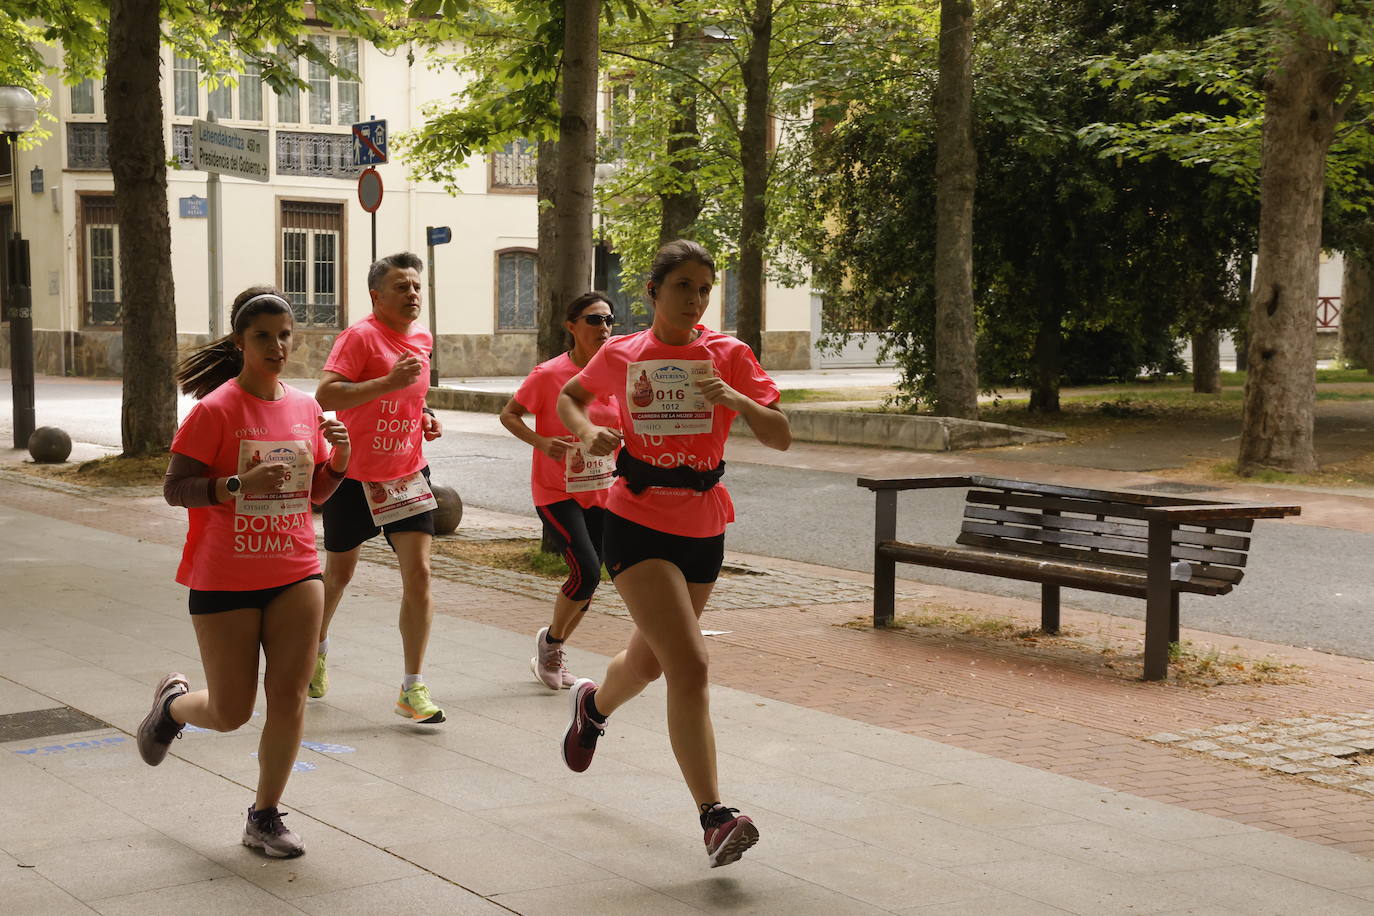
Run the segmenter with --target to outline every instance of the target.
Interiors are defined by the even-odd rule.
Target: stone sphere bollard
[[[72,444],[69,434],[57,427],[40,427],[32,433],[28,441],[28,448],[34,461],[40,463],[60,463],[66,461],[72,450]]]
[[[435,535],[445,535],[453,533],[459,526],[463,512],[463,504],[457,492],[453,488],[436,484],[431,484],[431,488],[438,504],[434,514]]]

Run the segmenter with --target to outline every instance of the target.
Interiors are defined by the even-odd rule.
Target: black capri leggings
[[[570,570],[570,575],[562,587],[563,594],[572,600],[583,601],[591,598],[599,584],[602,560],[605,510],[599,507],[584,508],[574,500],[570,499],[535,508],[548,527]]]

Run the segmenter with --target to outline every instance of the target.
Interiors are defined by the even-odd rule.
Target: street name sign
[[[430,246],[450,243],[452,238],[451,227],[427,227],[427,241]]]
[[[369,165],[384,164],[388,162],[387,143],[387,123],[385,118],[352,124],[353,144],[353,165]]]
[[[194,169],[263,182],[270,181],[269,148],[265,132],[232,128],[197,119],[193,124],[192,164]]]

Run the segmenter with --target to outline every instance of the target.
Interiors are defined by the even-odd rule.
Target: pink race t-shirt
[[[327,458],[329,449],[317,422],[322,410],[312,396],[285,385],[285,398],[267,402],[248,393],[232,378],[196,403],[178,429],[170,450],[205,464],[207,477],[226,477],[245,472],[259,461],[281,460],[295,465],[283,493],[297,495],[311,488],[311,474],[306,472],[302,481],[295,468],[310,467]],[[321,572],[313,520],[309,508],[290,514],[241,514],[239,501],[233,498],[219,505],[188,508],[189,527],[176,582],[197,590],[251,591],[285,585]]]
[[[423,435],[421,420],[429,385],[432,338],[427,330],[415,326],[403,335],[389,328],[371,314],[342,331],[338,337],[323,368],[353,382],[362,382],[387,375],[398,358],[409,354],[421,359],[422,369],[416,380],[404,389],[387,393],[359,406],[337,411],[337,418],[347,427],[352,445],[352,452],[346,476],[359,481],[388,481],[419,471],[425,464],[422,448]]]
[[[565,383],[580,371],[566,352],[536,366],[515,393],[514,400],[535,416],[535,432],[546,437],[574,439],[559,418],[557,412],[557,399]],[[534,504],[541,507],[572,498],[585,508],[606,506],[608,489],[596,489],[570,493],[567,488],[566,465],[555,461],[538,449],[534,449],[531,473],[531,485]],[[619,421],[614,397],[601,394],[587,407],[592,423],[603,426],[617,426]]]
[[[684,465],[706,471],[720,464],[735,412],[723,406],[710,407],[697,393],[694,380],[714,370],[729,386],[766,407],[780,399],[779,389],[756,360],[748,346],[736,338],[698,326],[700,337],[682,347],[663,343],[649,330],[608,340],[579,375],[579,383],[591,393],[615,395],[625,447],[635,458],[667,469]],[[733,502],[722,483],[705,492],[686,489],[650,487],[635,495],[619,477],[610,492],[606,509],[633,522],[668,533],[693,537],[709,537],[721,534],[734,517]]]

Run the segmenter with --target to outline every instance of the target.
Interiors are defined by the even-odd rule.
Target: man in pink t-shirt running
[[[323,508],[326,556],[324,612],[315,672],[308,691],[311,697],[323,697],[327,690],[328,627],[355,569],[361,544],[382,532],[397,555],[403,586],[399,623],[405,659],[404,677],[394,712],[416,722],[432,724],[444,721],[444,711],[434,703],[421,674],[432,622],[430,567],[434,500],[428,484],[429,471],[421,445],[442,435],[441,424],[425,405],[433,341],[429,332],[414,325],[421,312],[421,259],[405,251],[376,261],[369,269],[368,282],[373,312],[339,334],[324,367],[315,396],[322,408],[335,411],[356,442],[346,478]]]

